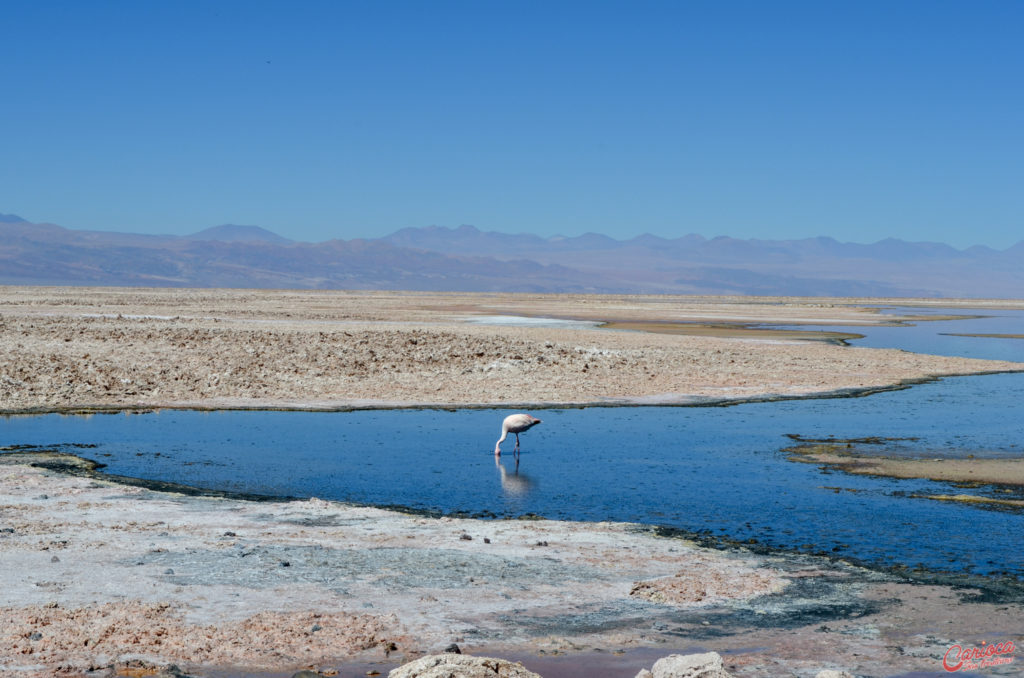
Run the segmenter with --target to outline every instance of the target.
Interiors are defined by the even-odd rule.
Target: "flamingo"
[[[500,444],[507,438],[508,433],[515,433],[516,441],[514,452],[518,458],[519,446],[519,434],[542,422],[542,421],[528,414],[522,413],[510,415],[505,418],[502,424],[501,436],[496,444],[495,451],[495,456],[501,456]]]

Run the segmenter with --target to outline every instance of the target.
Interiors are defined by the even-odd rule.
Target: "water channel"
[[[104,463],[108,473],[211,489],[283,497],[312,497],[499,519],[532,514],[554,519],[626,521],[663,526],[774,548],[825,553],[883,566],[920,566],[940,572],[1024,576],[1023,515],[1019,509],[930,500],[924,496],[960,492],[949,483],[851,475],[788,460],[789,433],[808,438],[899,438],[885,446],[884,454],[933,457],[1019,457],[1024,454],[1024,374],[999,374],[945,379],[865,396],[756,402],[728,406],[624,407],[566,408],[532,411],[545,422],[522,436],[523,450],[518,468],[510,453],[496,461],[492,452],[506,410],[479,409],[324,412],[238,411],[164,411],[113,414],[13,416],[0,420],[0,444],[62,450]],[[1024,334],[1024,311],[985,311],[989,318],[925,322],[910,326],[854,329],[868,336],[854,344],[1024,361],[1023,339],[954,336],[950,333]],[[991,485],[972,492],[1022,500],[1021,489]]]

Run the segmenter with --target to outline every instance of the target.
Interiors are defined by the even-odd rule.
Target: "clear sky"
[[[184,234],[222,223],[256,224],[301,241],[380,236],[407,226],[472,224],[484,230],[572,235],[592,231],[623,239],[646,232],[669,237],[690,233],[780,239],[827,235],[858,243],[892,237],[1004,248],[1024,238],[1024,2],[1009,0],[668,2],[373,0],[191,1],[5,0],[0,11],[4,47],[0,71],[0,211],[74,228]]]

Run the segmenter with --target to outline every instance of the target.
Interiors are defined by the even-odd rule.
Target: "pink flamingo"
[[[510,415],[505,418],[502,424],[501,438],[496,442],[495,453],[496,456],[501,456],[500,444],[507,438],[508,433],[515,433],[516,441],[514,452],[518,459],[519,447],[519,434],[542,422],[538,419],[528,414],[522,413]]]

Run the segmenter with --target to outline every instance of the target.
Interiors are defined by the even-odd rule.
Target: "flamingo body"
[[[516,442],[514,451],[518,456],[519,446],[519,434],[542,422],[538,419],[528,414],[521,413],[510,415],[505,418],[502,424],[501,436],[496,444],[495,451],[495,456],[500,456],[501,452],[500,445],[507,437],[510,432],[516,436]]]

